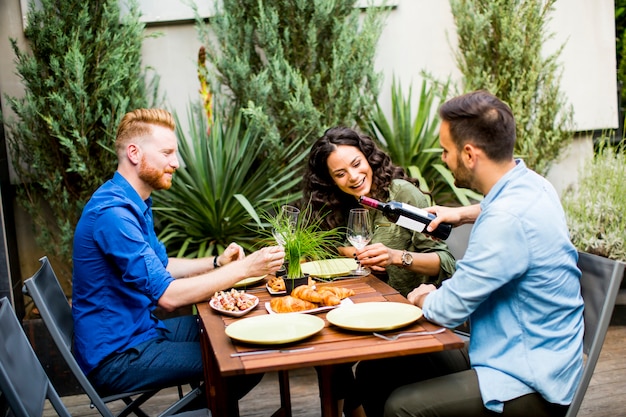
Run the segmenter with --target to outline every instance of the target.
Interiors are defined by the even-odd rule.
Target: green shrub
[[[365,116],[376,101],[381,76],[374,68],[376,46],[382,27],[384,8],[371,8],[363,13],[354,6],[355,0],[318,1],[302,0],[224,0],[218,13],[209,25],[199,22],[198,29],[206,49],[211,72],[208,76],[221,103],[219,107],[227,112],[241,108],[262,130],[262,136],[268,136],[275,147],[279,147],[304,137],[303,150],[328,127],[339,124],[353,126]]]
[[[545,57],[543,47],[552,35],[546,32],[546,25],[556,0],[451,0],[451,6],[457,29],[459,49],[456,56],[457,64],[463,75],[463,91],[485,89],[496,95],[511,107],[516,118],[517,130],[516,155],[523,158],[529,167],[542,174],[546,174],[550,166],[558,157],[561,150],[572,138],[572,111],[560,90],[560,73],[558,59],[563,47]]]
[[[33,218],[37,243],[50,255],[57,255],[67,264],[71,264],[73,232],[84,205],[96,188],[111,176],[116,167],[116,158],[112,150],[117,124],[127,111],[148,105],[146,93],[155,99],[156,85],[147,88],[141,65],[141,47],[144,36],[137,9],[133,6],[121,21],[118,1],[41,0],[30,2],[25,33],[31,52],[20,50],[15,39],[11,43],[17,58],[17,69],[25,88],[24,98],[7,97],[10,106],[18,120],[6,120],[10,155],[16,172],[21,182],[18,188],[18,201]]]
[[[599,150],[592,160],[587,163],[582,171],[577,189],[567,190],[562,199],[563,205],[567,218],[573,243],[581,251],[596,254],[613,259],[626,261],[626,193],[624,193],[624,184],[626,184],[626,157],[623,151],[604,145]]]

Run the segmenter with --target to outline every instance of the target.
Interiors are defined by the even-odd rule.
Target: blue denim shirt
[[[471,334],[469,350],[471,365],[477,372],[482,399],[488,409],[499,412],[503,411],[503,402],[536,391],[549,402],[564,405],[570,404],[582,374],[583,302],[580,293],[580,272],[577,266],[577,252],[570,241],[564,214],[557,194],[549,182],[526,167],[523,161],[516,161],[518,165],[499,180],[481,203],[481,212],[474,225],[465,255],[457,264],[456,274],[426,298],[423,307],[425,318],[449,327],[455,327],[470,318]]]
[[[101,186],[93,195],[85,207],[75,231],[73,253],[73,290],[72,307],[75,335],[74,346],[76,357],[86,375],[110,354],[124,351],[143,342],[157,337],[164,325],[152,315],[158,300],[174,278],[166,269],[168,258],[164,245],[157,239],[154,229],[150,198],[144,202],[123,176],[116,171],[113,178]]]

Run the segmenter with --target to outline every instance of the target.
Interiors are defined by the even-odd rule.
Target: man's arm
[[[475,205],[456,207],[433,206],[423,209],[429,212],[436,215],[436,218],[431,221],[427,228],[428,231],[434,231],[441,222],[452,224],[454,226],[470,223],[474,223],[481,212],[480,204],[473,204]]]
[[[229,288],[237,282],[247,277],[258,276],[274,273],[281,267],[284,261],[284,249],[278,246],[274,246],[261,249],[242,259],[232,262],[215,270],[187,278],[173,280],[159,299],[157,304],[166,311],[172,311],[180,307],[208,300],[213,296],[215,292]]]
[[[221,255],[200,258],[193,259],[183,258],[169,258],[167,269],[174,278],[182,278],[202,274],[214,269],[215,264],[219,267],[224,266],[234,261],[245,258],[243,248],[235,243],[231,243],[224,251]]]

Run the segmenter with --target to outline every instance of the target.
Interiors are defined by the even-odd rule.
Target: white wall
[[[616,75],[615,70],[614,8],[612,0],[560,0],[549,25],[549,31],[554,33],[554,39],[547,44],[547,52],[566,42],[562,55],[563,72],[562,87],[574,109],[576,128],[581,131],[617,127]],[[380,100],[385,108],[390,105],[390,86],[394,75],[399,79],[406,90],[411,82],[415,91],[421,82],[420,72],[425,69],[442,80],[451,75],[457,81],[460,76],[455,64],[452,51],[457,41],[454,32],[454,23],[448,2],[439,0],[397,0],[380,39],[376,65],[385,74]],[[150,24],[156,24],[148,29],[165,33],[161,38],[144,42],[144,64],[155,67],[162,78],[162,89],[167,95],[169,106],[183,115],[186,110],[188,100],[197,96],[198,83],[194,73],[197,50],[200,45],[192,22],[184,19],[182,24],[170,25],[157,24],[172,17],[176,12],[164,10],[160,15],[151,2],[145,20]],[[185,0],[169,0],[169,9],[178,1],[182,10],[187,10],[186,18],[192,16]]]

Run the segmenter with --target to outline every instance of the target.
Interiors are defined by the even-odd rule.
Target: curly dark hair
[[[348,214],[351,208],[361,207],[353,196],[342,192],[335,183],[328,170],[327,160],[330,154],[336,150],[337,146],[344,145],[356,147],[363,153],[372,169],[373,173],[371,192],[371,197],[383,201],[387,201],[389,194],[389,187],[393,179],[404,179],[419,187],[418,180],[407,176],[403,168],[393,164],[390,157],[376,146],[375,142],[368,136],[359,133],[352,129],[342,126],[329,128],[312,146],[304,179],[303,197],[305,202],[311,205],[314,214],[322,218],[321,226],[329,229],[345,225]]]

